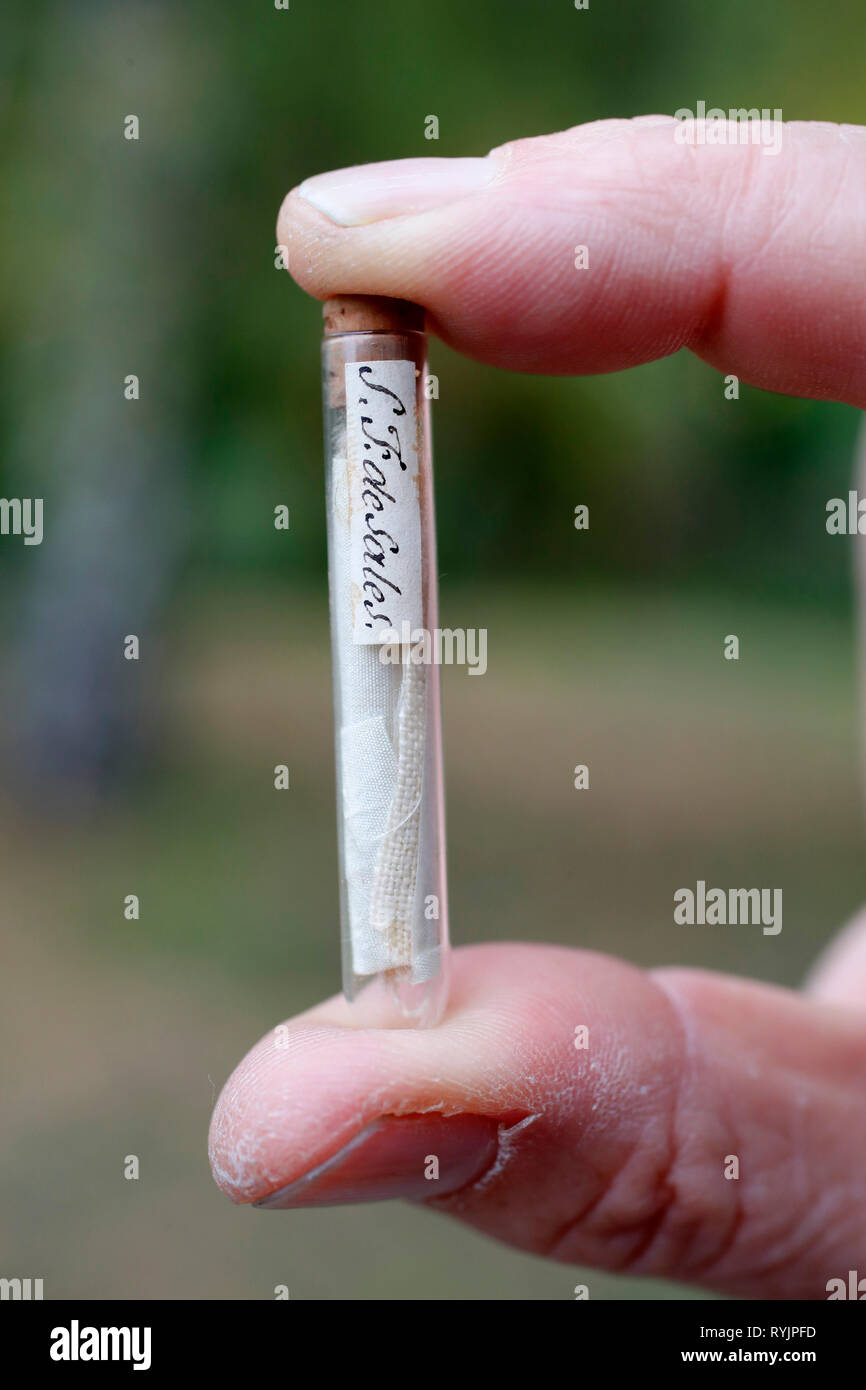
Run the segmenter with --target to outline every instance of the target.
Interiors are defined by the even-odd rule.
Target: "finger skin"
[[[855,918],[836,936],[811,969],[804,986],[808,993],[821,1000],[855,1009],[866,1009],[866,909],[862,909]]]
[[[241,1063],[219,1098],[211,1129],[212,1166],[217,1183],[236,1202],[253,1202],[294,1181],[333,1154],[376,1119],[429,1112],[510,1117],[496,1162],[481,1178],[455,1194],[428,1202],[509,1244],[553,1258],[644,1275],[666,1276],[749,1297],[825,1298],[826,1281],[866,1262],[866,1195],[862,1159],[866,1144],[866,1027],[860,1015],[804,1001],[790,992],[698,972],[666,971],[651,975],[603,956],[548,947],[511,945],[468,948],[455,953],[454,998],[444,1024],[429,1032],[354,1029],[347,1005],[333,1000],[290,1023],[283,1047],[271,1032]],[[575,1048],[575,1028],[588,1027],[588,1048]],[[725,1178],[733,1156],[739,1163],[739,1178]]]
[[[337,293],[378,293],[413,299],[427,306],[434,331],[459,351],[494,365],[529,372],[588,373],[615,371],[689,348],[721,371],[775,391],[866,404],[866,128],[812,123],[787,123],[779,153],[768,156],[758,144],[686,145],[675,142],[673,117],[595,122],[556,135],[516,141],[490,153],[497,170],[490,187],[439,207],[354,227],[339,227],[292,190],[279,213],[277,240],[288,247],[290,272],[304,289],[321,299]],[[588,247],[589,269],[575,270],[575,248]]]

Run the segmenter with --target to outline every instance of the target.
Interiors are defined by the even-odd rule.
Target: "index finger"
[[[866,405],[866,127],[778,122],[772,141],[746,143],[734,124],[701,137],[699,122],[685,143],[683,122],[664,116],[592,123],[559,134],[505,144],[482,159],[416,159],[369,165],[313,177],[288,194],[280,212],[277,239],[288,248],[289,269],[302,288],[323,299],[337,293],[385,294],[415,300],[428,308],[432,330],[458,350],[494,365],[529,372],[597,373],[630,367],[688,347],[718,369],[769,390]]]

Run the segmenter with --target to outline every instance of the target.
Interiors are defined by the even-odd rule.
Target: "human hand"
[[[488,946],[455,952],[451,1003],[443,1025],[430,1031],[360,1029],[342,999],[331,1000],[291,1022],[282,1047],[268,1034],[236,1069],[217,1103],[210,1135],[213,1175],[234,1201],[281,1206],[408,1197],[449,1213],[504,1241],[553,1258],[681,1280],[748,1297],[824,1298],[828,1280],[866,1267],[866,924],[854,923],[822,961],[803,994],[695,970],[643,971],[598,954],[541,946]],[[866,405],[866,129],[787,124],[780,154],[767,157],[760,146],[678,144],[672,117],[601,123],[504,147],[483,160],[412,160],[321,176],[288,195],[277,230],[296,280],[313,294],[362,293],[406,297],[426,306],[431,330],[462,352],[499,366],[534,372],[583,373],[618,370],[688,347],[714,366],[760,388]],[[590,272],[575,270],[574,245],[589,247]],[[575,1049],[575,1027],[589,1028],[590,1048]],[[439,1158],[439,1178],[424,1176],[429,1155]],[[737,1181],[724,1176],[731,1154],[740,1162]]]

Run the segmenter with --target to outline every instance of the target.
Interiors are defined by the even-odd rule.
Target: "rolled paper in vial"
[[[346,997],[363,1005],[370,1020],[380,1024],[429,1026],[440,1017],[446,994],[447,914],[439,671],[427,658],[436,644],[422,639],[436,631],[438,602],[424,310],[409,302],[370,296],[340,296],[324,304],[323,380],[330,602],[335,716],[343,978]]]

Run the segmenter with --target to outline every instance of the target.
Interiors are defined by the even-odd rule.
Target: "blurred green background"
[[[45,499],[45,544],[0,540],[2,592],[2,1112],[0,1275],[44,1278],[46,1297],[267,1298],[284,1282],[294,1298],[570,1298],[578,1273],[505,1250],[430,1213],[397,1206],[274,1215],[232,1208],[209,1181],[204,1139],[215,1090],[259,1034],[337,987],[339,972],[319,384],[320,310],[274,268],[274,215],[287,188],[320,169],[390,157],[483,153],[494,144],[595,119],[707,105],[782,108],[785,118],[866,122],[862,0],[837,0],[830,16],[807,0],[711,5],[595,0],[581,13],[567,0],[385,0],[379,5],[292,0],[290,10],[221,1],[69,5],[12,1],[0,17],[0,256],[0,491]],[[864,892],[850,543],[825,534],[825,502],[849,487],[858,413],[741,388],[739,402],[725,401],[719,374],[684,354],[627,374],[578,380],[518,377],[465,361],[433,343],[441,396],[434,408],[443,624],[489,629],[488,676],[444,671],[452,933],[457,942],[528,937],[603,949],[640,962],[681,961],[792,984]],[[784,888],[784,932],[675,927],[672,892],[697,880]],[[588,1274],[593,1298],[696,1296],[688,1290]],[[290,764],[292,791],[273,791],[274,763]],[[122,661],[122,637],[141,635],[142,660]],[[741,636],[740,663],[721,660],[727,632]],[[590,765],[591,791],[572,790],[575,763]],[[574,532],[575,504],[590,505],[591,531]],[[124,1155],[141,1157],[141,1181],[123,1180]],[[124,921],[123,898],[140,894],[141,921]],[[291,531],[273,530],[276,504],[291,507]],[[127,114],[140,116],[140,141],[122,139]],[[123,399],[127,374],[140,375],[141,400]],[[440,141],[424,140],[426,115],[439,116]]]

